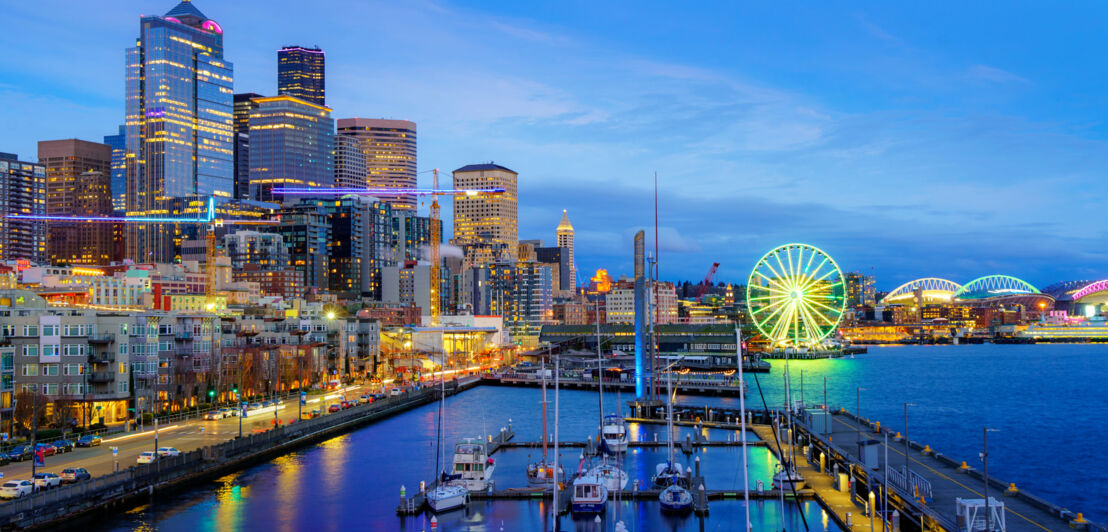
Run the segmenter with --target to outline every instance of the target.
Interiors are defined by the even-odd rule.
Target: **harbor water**
[[[913,403],[908,412],[909,436],[953,458],[977,465],[983,426],[998,429],[989,436],[989,473],[1098,521],[1108,521],[1099,501],[1108,485],[1108,464],[1096,459],[1095,445],[1108,435],[1108,403],[1103,383],[1108,382],[1107,348],[1096,345],[985,345],[875,348],[853,359],[790,361],[794,396],[800,397],[802,371],[805,402],[822,403],[825,377],[828,403],[854,410],[859,392],[862,416],[903,431],[903,402]],[[427,405],[364,428],[178,493],[154,496],[149,504],[80,527],[95,530],[264,530],[268,532],[303,530],[430,530],[429,516],[396,517],[402,485],[410,495],[435,474],[435,436],[437,405]],[[444,442],[495,432],[511,423],[518,442],[541,439],[540,390],[485,386],[448,399]],[[611,502],[602,524],[563,517],[565,530],[612,530],[611,521],[617,514],[633,530],[732,530],[742,521],[745,511],[742,500],[712,501],[709,516],[665,517],[654,501]],[[466,510],[440,515],[439,530],[550,530],[548,502],[532,500],[473,501]],[[805,520],[810,530],[838,530],[815,501],[798,508],[793,502],[756,501],[750,506],[754,530],[803,530]],[[708,490],[738,489],[743,483],[739,449],[713,447],[676,458],[690,467],[698,456]],[[560,439],[581,442],[598,429],[597,393],[565,389],[561,395]],[[525,486],[524,467],[542,454],[540,449],[510,448],[494,453],[496,490]],[[762,408],[762,394],[770,407],[783,404],[782,361],[773,361],[773,371],[750,381],[750,408]],[[631,449],[623,458],[632,478],[647,484],[656,464],[666,458],[665,448]],[[755,490],[760,479],[767,490],[776,461],[765,447],[749,448],[750,486]],[[631,425],[633,440],[664,440],[665,427]],[[737,406],[737,398],[677,397],[680,403]],[[563,449],[561,456],[567,475],[577,469],[580,449]],[[709,440],[727,440],[734,431],[705,430]],[[611,411],[630,397],[605,396],[605,409]],[[679,440],[694,428],[677,428]],[[549,393],[550,419],[553,423],[553,393]]]

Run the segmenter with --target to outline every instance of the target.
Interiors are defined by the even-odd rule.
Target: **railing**
[[[89,334],[87,338],[89,343],[110,343],[115,341],[115,335],[112,333],[102,333],[98,334]]]
[[[110,382],[114,380],[114,374],[110,372],[96,372],[87,374],[88,382],[93,383],[103,383]]]

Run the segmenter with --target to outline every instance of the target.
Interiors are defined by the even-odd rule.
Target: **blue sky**
[[[631,234],[652,224],[652,174],[660,175],[662,277],[699,280],[714,260],[722,263],[716,279],[743,282],[757,258],[779,244],[800,240],[824,248],[844,270],[873,271],[883,289],[920,276],[939,276],[962,282],[993,272],[1019,276],[1041,287],[1059,280],[1108,277],[1103,198],[1108,157],[1104,117],[1108,80],[1100,60],[1108,6],[1099,3],[943,2],[914,6],[901,3],[577,2],[318,2],[197,0],[196,5],[225,29],[226,58],[234,63],[236,92],[275,93],[276,49],[285,44],[320,45],[327,51],[327,97],[337,116],[408,118],[419,123],[419,169],[448,169],[491,160],[520,172],[520,237],[551,240],[563,207],[577,228],[578,266],[585,273],[605,266],[616,275],[630,273]],[[0,150],[32,158],[36,140],[75,137],[95,140],[114,131],[123,113],[123,48],[134,44],[140,13],[162,14],[175,2],[117,0],[92,4],[42,0],[0,5],[6,28],[1,37]]]

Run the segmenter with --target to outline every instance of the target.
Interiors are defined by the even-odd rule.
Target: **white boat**
[[[495,466],[494,460],[488,457],[485,441],[475,438],[466,438],[456,443],[453,460],[452,476],[461,477],[449,482],[456,485],[463,485],[470,491],[482,491],[486,490],[491,481]]]
[[[603,513],[608,497],[609,490],[605,480],[594,475],[588,473],[576,478],[573,483],[573,491],[571,497],[571,511],[578,514]]]
[[[463,485],[445,484],[441,483],[426,494],[426,498],[428,505],[432,511],[437,513],[446,511],[465,506],[468,502],[469,498],[469,492]]]
[[[678,512],[686,512],[692,510],[692,496],[689,490],[675,484],[669,486],[662,491],[659,496],[659,501],[662,507],[663,511]]]
[[[805,484],[804,478],[796,471],[795,467],[789,466],[783,466],[779,464],[777,473],[773,477],[773,488],[785,491],[789,491],[802,489]]]
[[[628,439],[626,423],[622,417],[616,414],[609,414],[603,418],[601,432],[601,436],[608,447],[612,452],[619,453],[626,452],[628,445]]]
[[[657,464],[656,469],[656,473],[652,479],[653,484],[660,489],[675,484],[688,488],[688,478],[685,474],[684,469],[680,463],[674,463],[667,462]]]
[[[585,475],[595,477],[603,481],[609,491],[625,490],[629,478],[626,472],[613,464],[603,463],[592,468]]]

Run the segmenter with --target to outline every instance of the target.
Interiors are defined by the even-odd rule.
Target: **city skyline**
[[[264,15],[251,4],[198,3],[201,10],[228,29],[224,57],[235,66],[234,92],[272,93],[276,78],[275,51],[292,42],[324,48],[330,57],[328,96],[336,115],[407,119],[420,124],[420,172],[492,160],[520,172],[520,237],[553,240],[561,209],[569,208],[576,230],[579,283],[603,266],[616,275],[630,273],[631,234],[652,225],[652,175],[660,173],[662,278],[699,280],[714,260],[722,263],[716,279],[742,283],[759,255],[786,241],[811,242],[836,257],[843,269],[875,274],[880,290],[917,277],[938,276],[961,282],[992,273],[1013,274],[1041,287],[1060,280],[1104,278],[1108,257],[1095,250],[1103,220],[1095,208],[1098,170],[1104,166],[1103,129],[1088,108],[1104,77],[1075,63],[1091,33],[1088,13],[1030,9],[1004,20],[989,18],[992,7],[978,4],[936,24],[912,23],[935,15],[890,7],[860,9],[696,7],[686,15],[655,4],[631,12],[603,6],[564,6],[563,10],[496,4],[464,9],[453,4],[353,5],[292,18],[279,10]],[[98,142],[123,120],[124,48],[133,46],[138,13],[163,14],[175,2],[147,1],[105,5],[79,19],[51,18],[52,4],[5,6],[9,18],[26,21],[1,38],[10,45],[35,43],[41,54],[3,58],[10,79],[0,90],[8,104],[0,117],[26,126],[0,132],[0,148],[30,161],[36,141],[74,137]],[[660,20],[689,32],[687,42],[666,44],[650,26]],[[368,36],[352,30],[366,12],[396,22]],[[92,23],[102,37],[76,47],[72,34]],[[1038,27],[1044,37],[1014,42],[1000,38],[1009,31],[1034,36]],[[398,35],[425,35],[409,47],[396,44]],[[471,35],[476,26],[492,28],[489,36]],[[1065,26],[1065,39],[1048,39]],[[714,212],[732,215],[720,224]],[[1058,216],[1081,211],[1080,219]]]

